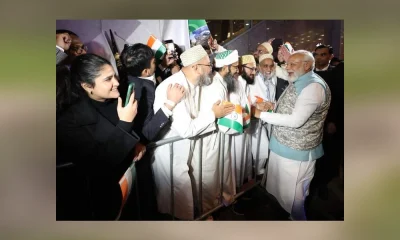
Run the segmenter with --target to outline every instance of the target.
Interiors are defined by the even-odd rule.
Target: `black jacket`
[[[154,111],[153,106],[155,98],[155,88],[154,83],[148,80],[139,78],[138,77],[128,76],[128,86],[131,82],[135,82],[135,98],[138,102],[138,112],[135,118],[133,128],[134,131],[139,134],[142,143],[146,144],[145,145],[156,138],[159,132],[170,120],[160,108],[155,114]],[[121,89],[120,91],[121,95],[125,101],[127,89]]]
[[[119,121],[116,108],[118,102],[113,100],[109,104],[110,114],[104,116],[87,97],[66,110],[57,121],[57,165],[71,161],[75,166],[65,169],[57,170],[57,218],[69,220],[114,220],[118,215],[122,200],[122,194],[119,185],[119,181],[132,162],[134,146],[139,142],[140,138],[131,130],[133,124]]]
[[[283,79],[279,78],[277,78],[277,83],[276,87],[275,100],[278,101],[278,100],[286,88],[288,86],[289,82]]]

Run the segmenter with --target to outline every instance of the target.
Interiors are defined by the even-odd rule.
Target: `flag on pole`
[[[243,114],[242,116],[243,111],[241,106],[239,105],[235,105],[235,110],[228,115],[222,118],[218,119],[217,123],[222,131],[226,131],[226,132],[231,130],[235,133],[242,133],[243,131]],[[230,102],[224,101],[224,104],[231,104]]]
[[[158,59],[162,59],[162,57],[166,51],[166,48],[163,43],[159,40],[153,35],[150,35],[149,40],[148,38],[147,44],[154,52],[155,50],[155,58]]]
[[[132,163],[130,167],[127,170],[122,177],[119,182],[122,194],[122,203],[121,210],[120,210],[121,212],[129,196],[134,182],[136,177],[136,174],[135,163]]]
[[[211,35],[210,31],[206,22],[203,18],[202,20],[188,20],[189,34],[191,45],[192,46],[196,45],[202,41],[208,41]]]

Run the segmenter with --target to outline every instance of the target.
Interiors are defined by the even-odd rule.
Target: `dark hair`
[[[155,56],[153,50],[148,46],[144,44],[140,43],[137,43],[133,45],[126,45],[121,53],[121,60],[127,72],[131,75],[136,77],[140,77],[144,69],[152,67],[151,66],[151,61]]]
[[[339,58],[335,57],[334,56],[331,60],[331,62],[338,62],[338,63],[342,62]]]
[[[182,63],[180,57],[183,52],[183,51],[178,45],[174,43],[174,44],[178,58],[177,61],[176,61],[179,66],[182,67]]]
[[[76,35],[74,36],[79,37],[77,34],[69,30],[63,29],[58,29],[60,30],[56,30],[56,34],[68,33],[70,35]]]
[[[319,49],[328,48],[329,52],[329,54],[333,54],[333,47],[329,45],[320,44],[322,45],[318,45],[315,49],[314,52],[315,52]]]
[[[69,72],[66,67],[63,69],[57,69],[56,78],[57,83],[56,86],[56,94],[57,112],[62,111],[66,109],[72,104],[79,100],[83,97],[87,95],[80,84],[86,83],[91,86],[95,86],[95,79],[100,75],[100,71],[104,68],[105,65],[111,65],[109,61],[101,57],[94,54],[83,54],[85,55],[80,55],[75,58],[72,63]]]

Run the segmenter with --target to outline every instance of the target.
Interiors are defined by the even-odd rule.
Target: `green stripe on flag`
[[[156,50],[155,57],[157,59],[161,59],[163,55],[166,51],[166,47],[163,45],[162,45]]]
[[[205,20],[203,19],[201,20],[188,20],[189,32],[190,33],[191,33],[197,29],[198,29],[203,26],[206,26],[207,24]]]
[[[243,130],[243,126],[239,123],[235,121],[225,118],[221,118],[219,119],[218,120],[218,124],[235,130],[239,132],[242,132]]]

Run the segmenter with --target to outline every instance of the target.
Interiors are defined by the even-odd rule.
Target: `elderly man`
[[[273,48],[270,42],[266,42],[259,44],[256,50],[253,54],[257,64],[259,63],[259,57],[263,54],[272,54],[273,52]]]
[[[256,51],[254,52],[254,56],[257,64],[257,68],[259,71],[259,63],[261,62],[260,59],[261,55],[265,54],[269,54],[273,55],[274,50],[270,42],[271,42],[272,39],[269,40],[271,41],[265,42],[263,43],[258,46]],[[280,78],[287,80],[288,79],[288,75],[286,70],[283,68],[279,66],[276,66],[276,75]],[[279,51],[278,55],[280,56],[284,54],[280,53],[283,51],[281,50],[287,50],[283,47],[285,46],[281,46],[278,51]],[[288,60],[283,58],[281,60],[283,61]]]
[[[289,82],[281,78],[277,77],[276,73],[277,65],[274,61],[273,56],[270,54],[263,54],[260,58],[260,69],[259,76],[264,84],[262,87],[265,91],[266,92],[268,101],[277,101],[283,92],[286,88]]]
[[[289,58],[287,62],[287,68],[290,84],[277,103],[275,107],[275,113],[255,111],[255,116],[273,125],[272,130],[272,135],[269,147],[271,151],[268,166],[267,182],[266,187],[267,191],[273,195],[284,209],[291,214],[291,218],[295,220],[306,220],[304,205],[305,199],[308,194],[309,185],[314,175],[315,163],[324,153],[322,145],[323,129],[324,122],[330,105],[331,97],[330,89],[324,80],[314,73],[315,61],[313,55],[309,52],[304,50],[300,50],[293,53]]]
[[[234,105],[223,105],[221,101],[217,101],[209,108],[199,108],[200,104],[200,87],[211,82],[210,76],[212,68],[209,57],[203,47],[199,45],[191,48],[182,53],[181,57],[183,68],[177,73],[164,80],[158,87],[155,94],[154,111],[157,112],[165,103],[170,105],[175,106],[172,112],[172,121],[171,126],[164,128],[160,135],[162,139],[174,137],[190,138],[210,131],[215,130],[215,119],[223,117],[234,111]],[[197,197],[192,195],[197,192],[196,186],[197,184],[194,180],[194,171],[198,171],[198,165],[192,163],[198,161],[199,150],[195,140],[185,139],[173,143],[172,152],[170,152],[170,144],[163,145],[155,149],[154,156],[153,168],[157,192],[157,199],[159,211],[162,213],[174,214],[177,218],[189,220],[194,219],[194,201]],[[178,104],[167,100],[167,87],[171,84],[179,84],[185,88],[185,96]],[[174,201],[174,210],[172,213],[171,204],[171,176],[173,179]],[[173,176],[170,175],[170,154],[173,154]],[[207,169],[207,163],[204,163],[203,170]]]

